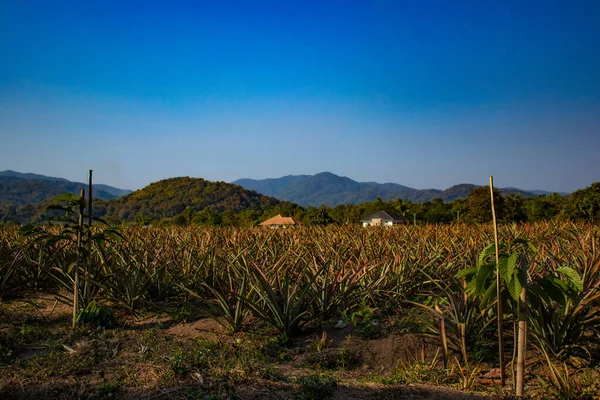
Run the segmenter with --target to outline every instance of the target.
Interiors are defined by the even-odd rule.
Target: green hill
[[[264,211],[277,206],[283,206],[292,204],[245,189],[240,186],[224,182],[212,182],[200,178],[178,177],[155,182],[142,189],[135,191],[128,195],[109,201],[104,204],[106,216],[123,221],[132,221],[139,217],[143,217],[150,220],[155,220],[174,217],[189,209],[195,212],[199,212],[208,209],[221,213],[225,212],[236,213],[246,210]]]
[[[79,194],[81,189],[87,189],[87,185],[82,183],[73,182],[65,180],[49,180],[25,178],[6,176],[0,176],[0,202],[18,205],[39,204],[46,200],[50,199],[61,193],[68,193]],[[118,197],[103,190],[99,190],[95,184],[93,197],[104,200],[109,200]]]

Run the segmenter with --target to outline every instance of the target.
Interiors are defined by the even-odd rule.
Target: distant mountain
[[[430,201],[435,198],[441,198],[445,201],[451,201],[461,198],[465,198],[478,185],[468,184],[459,184],[442,191],[437,189],[416,189],[394,183],[358,182],[346,177],[342,177],[328,172],[324,172],[314,175],[291,175],[280,178],[272,178],[259,180],[247,179],[242,179],[232,182],[248,189],[282,200],[286,200],[304,206],[313,206],[317,207],[323,204],[330,206],[341,204],[359,204],[369,201],[373,201],[379,196],[383,201],[399,199],[408,200],[415,202],[423,202]],[[535,197],[537,193],[513,188],[501,189],[504,194],[520,193],[525,197]]]
[[[283,190],[290,186],[292,186],[305,179],[310,177],[310,175],[290,175],[279,178],[269,178],[261,180],[244,179],[240,179],[234,182],[233,183],[248,189],[256,191],[267,196],[274,196],[278,194]]]
[[[200,178],[178,177],[158,181],[127,195],[105,203],[105,215],[124,221],[133,221],[139,214],[148,219],[155,220],[174,217],[182,213],[188,207],[198,213],[208,208],[220,212],[228,212],[237,213],[244,210],[265,210],[284,203],[289,204],[230,183],[222,182],[212,182]]]
[[[42,180],[52,181],[69,182],[68,180],[63,178],[51,177],[39,174],[29,173],[21,173],[16,171],[10,170],[6,170],[4,171],[0,171],[0,177],[12,177],[25,179]]]
[[[6,170],[4,171],[0,171],[0,178],[9,178],[7,177],[17,178],[23,180],[32,180],[37,182],[41,181],[57,183],[59,186],[53,186],[49,191],[53,193],[57,190],[63,187],[68,188],[58,193],[70,192],[73,193],[79,193],[80,189],[84,187],[87,191],[87,184],[79,182],[73,182],[63,178],[55,177],[51,177],[39,174],[29,173],[22,173],[10,170]],[[93,184],[94,194],[93,192],[94,197],[106,200],[122,196],[123,196],[132,192],[129,190],[121,189],[102,184]],[[43,188],[49,187],[46,185],[42,185],[37,191],[37,195],[43,197]],[[37,203],[55,195],[52,195],[34,203]],[[0,201],[5,200],[0,193]]]
[[[28,178],[24,179],[10,176],[0,176],[0,203],[8,203],[20,205],[32,204],[36,205],[54,197],[59,194],[68,192],[69,193],[79,194],[81,189],[87,189],[87,184],[72,182],[65,180],[47,180]],[[92,196],[104,200],[109,200],[118,197],[99,189],[96,186]]]

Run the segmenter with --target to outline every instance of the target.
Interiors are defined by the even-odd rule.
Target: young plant
[[[460,354],[465,367],[469,369],[469,354],[477,347],[481,346],[485,333],[491,330],[494,320],[489,318],[490,304],[480,312],[480,304],[478,299],[466,297],[463,286],[459,280],[454,279],[448,283],[425,275],[433,286],[429,292],[425,292],[426,299],[422,302],[409,301],[409,303],[418,306],[435,318],[428,324],[428,332],[440,338],[443,350],[444,364],[448,366],[449,356],[446,347]]]
[[[280,259],[278,263],[272,267],[272,277],[268,277],[264,266],[255,265],[250,269],[252,279],[251,284],[253,289],[256,294],[255,298],[245,297],[248,306],[252,311],[254,315],[279,331],[284,341],[299,328],[310,320],[309,313],[309,308],[315,297],[312,286],[319,273],[315,273],[299,268],[298,264],[294,265],[283,266],[285,257]]]
[[[79,325],[87,324],[102,328],[110,328],[116,326],[116,320],[113,312],[109,306],[102,306],[93,301],[92,301],[83,309],[78,312],[76,319],[76,324]]]
[[[238,332],[242,330],[244,321],[250,311],[246,303],[253,297],[253,289],[249,283],[248,270],[248,266],[244,256],[241,253],[233,262],[226,267],[226,286],[222,285],[203,283],[202,284],[214,298],[214,302],[205,300],[195,292],[187,288],[184,288],[192,295],[202,300],[211,310],[210,314],[213,319],[231,332]]]
[[[19,232],[25,238],[30,239],[28,246],[40,245],[48,251],[59,245],[66,249],[75,250],[68,256],[69,265],[62,268],[54,268],[53,272],[58,273],[57,281],[73,294],[73,325],[75,325],[76,316],[81,307],[85,308],[92,300],[93,293],[97,292],[97,287],[93,289],[92,249],[102,247],[106,242],[119,241],[123,238],[118,229],[111,227],[93,230],[91,225],[83,223],[83,215],[87,204],[82,189],[81,196],[66,193],[53,198],[53,202],[58,202],[63,204],[50,204],[46,210],[64,212],[62,216],[50,217],[49,223],[60,223],[58,230],[29,225],[22,227]],[[97,218],[90,218],[98,223],[109,226],[104,220]],[[83,278],[83,288],[81,288],[80,278]]]

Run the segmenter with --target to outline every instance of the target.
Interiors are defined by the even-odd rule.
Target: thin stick
[[[501,278],[498,266],[499,262],[499,245],[497,223],[494,201],[493,180],[493,176],[490,176],[490,186],[491,204],[493,220],[495,244],[496,275],[497,285],[497,301],[498,323],[499,349],[499,357],[501,377],[501,385],[505,386],[505,376],[504,353],[503,338],[502,315],[503,317],[501,294]]]
[[[518,340],[516,339],[514,340],[513,341],[513,354],[510,363],[511,369],[511,373],[513,385],[516,389],[517,374],[516,376],[516,360],[518,349]],[[518,336],[518,322],[514,320],[513,325],[513,338],[517,338]]]
[[[91,248],[91,240],[92,214],[92,176],[93,170],[89,169],[89,174],[88,197],[88,223],[87,242],[87,246],[88,262],[85,268],[84,297],[85,305],[89,304],[90,298],[91,258],[90,256]]]
[[[79,306],[79,273],[81,254],[81,246],[83,222],[84,205],[85,197],[85,190],[81,189],[80,195],[82,200],[83,200],[80,204],[78,211],[78,220],[77,243],[77,256],[75,265],[75,269],[73,301],[73,316],[72,327],[75,328],[76,322],[76,317],[78,312]]]
[[[92,224],[92,178],[93,170],[89,169],[89,175],[88,196],[88,223],[91,228]]]
[[[519,310],[518,347],[517,363],[516,396],[519,398],[523,398],[524,394],[524,381],[525,369],[526,347],[527,325],[528,316],[527,315],[527,288],[523,286],[519,301]]]

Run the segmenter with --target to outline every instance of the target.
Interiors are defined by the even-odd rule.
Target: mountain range
[[[65,192],[79,194],[80,190],[89,188],[87,184],[79,182],[73,182],[63,178],[51,177],[43,175],[28,173],[22,173],[10,170],[0,171],[0,201],[8,203],[19,204],[38,204],[57,195]],[[130,193],[132,191],[101,184],[93,184],[93,197],[103,200],[110,200]]]
[[[374,200],[378,197],[385,201],[399,198],[416,202],[430,201],[435,198],[440,198],[447,202],[466,197],[478,185],[468,184],[459,184],[444,190],[432,189],[417,189],[393,183],[360,182],[328,172],[324,172],[313,175],[290,175],[282,177],[257,180],[251,179],[242,179],[232,182],[242,188],[228,191],[238,198],[233,203],[240,201],[239,205],[225,208],[232,209],[243,209],[243,204],[254,204],[248,208],[256,208],[258,199],[240,189],[251,190],[265,196],[305,206],[318,206],[323,205],[334,206],[340,204],[359,204]],[[0,203],[21,205],[32,204],[39,204],[61,193],[68,192],[78,194],[81,189],[87,189],[87,183],[73,182],[63,178],[7,170],[0,172]],[[194,209],[200,209],[210,205],[205,200],[210,197],[206,184],[223,195],[229,190],[217,185],[221,182],[211,186],[209,181],[200,180],[191,184],[175,186],[166,191],[178,190],[191,193],[171,194],[164,201],[169,202],[178,196],[183,196],[188,200],[179,203],[176,209],[181,207],[181,203],[188,204],[194,203]],[[128,208],[125,204],[138,197],[146,188],[135,192],[106,185],[94,184],[94,197],[103,200],[119,200],[115,202],[116,208]],[[503,194],[520,193],[526,198],[549,193],[542,191],[523,190],[515,188],[502,188]],[[154,203],[160,199],[144,200],[143,203]],[[199,196],[197,200],[190,199],[192,194]],[[212,208],[223,208],[215,203]],[[165,213],[170,216],[173,209]],[[220,198],[217,203],[227,200]],[[157,203],[153,206],[161,208]],[[267,200],[261,199],[259,203]],[[197,189],[202,185],[202,190]]]
[[[192,219],[200,223],[214,223],[215,213],[235,215],[245,212],[244,217],[248,222],[261,217],[263,213],[274,209],[289,213],[299,208],[297,205],[245,189],[238,185],[224,182],[212,182],[200,178],[179,177],[161,180],[133,192],[104,185],[94,185],[94,214],[99,217],[110,218],[114,221],[159,220],[169,219],[176,217]],[[12,221],[19,223],[39,222],[54,214],[46,212],[46,207],[56,195],[67,192],[77,194],[83,189],[87,189],[87,184],[36,174],[24,174],[12,171],[2,171],[0,175],[0,222]]]
[[[467,184],[459,184],[444,190],[434,189],[417,189],[393,183],[357,182],[347,177],[339,176],[329,172],[324,172],[314,175],[290,175],[279,178],[256,179],[240,179],[232,182],[247,189],[282,200],[286,200],[304,206],[312,206],[317,207],[321,205],[334,206],[340,204],[359,204],[375,200],[379,196],[383,201],[401,199],[416,202],[427,202],[439,197],[446,202],[465,197],[479,185]],[[550,193],[537,190],[533,191],[514,188],[501,188],[502,194],[520,193],[525,197],[533,197]]]

